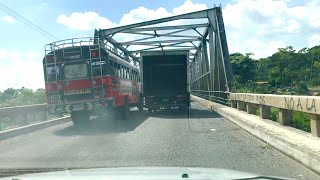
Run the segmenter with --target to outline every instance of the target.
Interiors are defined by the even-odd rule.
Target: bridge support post
[[[292,111],[291,110],[281,109],[280,108],[279,117],[279,124],[286,126],[291,125],[292,125],[293,119]]]
[[[271,117],[271,110],[269,106],[261,105],[259,106],[260,114],[260,118],[265,119],[270,119]]]
[[[320,115],[314,114],[310,114],[310,120],[311,132],[312,136],[319,137],[320,137]]]
[[[237,101],[231,101],[231,107],[233,108],[237,108]]]
[[[246,103],[246,109],[248,114],[256,114],[256,109],[257,109],[255,105],[251,103]]]
[[[237,109],[242,111],[246,111],[246,106],[245,102],[237,101]]]

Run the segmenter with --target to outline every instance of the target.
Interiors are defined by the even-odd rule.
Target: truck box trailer
[[[149,109],[147,110],[151,112],[161,108],[179,108],[185,110],[189,108],[190,104],[190,98],[189,75],[189,51],[183,50],[169,50],[165,51],[150,51],[141,53],[141,72],[142,79],[141,83],[142,87],[142,95],[144,102],[144,107]]]

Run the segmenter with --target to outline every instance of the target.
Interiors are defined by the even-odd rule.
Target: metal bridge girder
[[[96,30],[95,34],[95,38],[105,43],[109,43],[113,45],[114,49],[125,55],[135,62],[139,62],[139,53],[144,51],[161,50],[191,50],[192,57],[190,65],[191,87],[192,90],[199,90],[208,92],[208,95],[215,95],[214,92],[229,91],[233,81],[231,66],[229,60],[229,55],[221,8],[222,7],[215,7],[210,9],[153,20],[113,28]],[[117,39],[117,34],[132,34],[130,41],[125,41],[122,39]],[[189,19],[184,23],[173,26],[173,21]],[[161,23],[167,23],[170,22],[170,25]],[[196,24],[194,20],[199,20]],[[198,23],[200,20],[205,22]],[[200,29],[203,29],[202,34]]]

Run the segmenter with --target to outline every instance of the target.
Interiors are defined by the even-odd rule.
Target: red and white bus
[[[90,120],[90,115],[94,115],[109,111],[118,112],[124,120],[129,118],[130,107],[138,107],[141,111],[143,107],[140,101],[140,83],[139,68],[125,60],[125,58],[114,52],[110,48],[102,47],[101,43],[97,44],[93,44],[93,38],[75,38],[56,42],[46,45],[45,50],[45,56],[43,60],[45,83],[45,87],[47,96],[48,112],[52,114],[70,113],[73,122],[75,126],[85,124]]]

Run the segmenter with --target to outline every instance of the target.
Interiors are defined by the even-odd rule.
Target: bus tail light
[[[61,90],[62,89],[62,85],[60,84],[58,84],[57,87],[58,90]]]
[[[93,90],[94,98],[98,98],[106,96],[105,95],[105,90],[107,90],[103,87],[104,88],[101,87],[97,87],[99,88],[94,88]]]
[[[60,102],[60,94],[56,93],[50,93],[50,97],[49,95],[50,99],[49,100],[50,102],[51,103],[56,103]]]
[[[46,62],[49,63],[54,63],[55,61],[54,55],[47,55],[46,58]]]
[[[91,50],[91,57],[93,58],[97,58],[98,56],[98,50]]]

